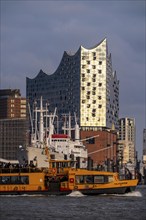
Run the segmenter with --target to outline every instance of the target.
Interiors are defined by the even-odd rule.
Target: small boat
[[[113,172],[97,171],[93,170],[81,169],[71,167],[71,161],[65,160],[56,161],[51,159],[49,168],[26,167],[20,168],[19,166],[6,168],[0,167],[0,195],[10,195],[33,194],[60,195],[65,195],[69,194],[73,191],[76,190],[80,192],[85,195],[113,194],[122,194],[134,191],[138,183],[138,179],[123,179],[121,180],[118,173]]]

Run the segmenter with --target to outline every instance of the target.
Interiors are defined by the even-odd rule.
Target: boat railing
[[[42,172],[42,169],[35,167],[25,167],[23,168],[0,168],[0,173],[9,173],[7,174],[12,173],[27,173],[38,172]]]

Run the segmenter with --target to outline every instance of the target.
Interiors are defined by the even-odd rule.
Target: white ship
[[[75,116],[75,127],[71,129],[71,118],[70,114],[66,119],[63,128],[63,133],[61,134],[55,133],[54,124],[55,119],[57,117],[55,108],[54,114],[48,114],[48,108],[47,103],[45,110],[43,107],[42,96],[40,102],[40,107],[35,107],[34,112],[34,120],[30,113],[31,128],[32,126],[31,133],[31,145],[26,148],[19,146],[18,158],[20,163],[25,165],[26,164],[32,164],[38,167],[48,167],[49,163],[48,164],[49,159],[56,160],[64,160],[72,161],[73,164],[79,168],[87,168],[87,149],[80,140],[80,133],[79,131],[80,129]],[[75,137],[72,141],[71,134],[72,129],[74,131]],[[39,118],[39,123],[37,122]]]

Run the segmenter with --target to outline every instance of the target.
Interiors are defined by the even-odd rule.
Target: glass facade
[[[111,55],[108,55],[107,40],[105,39],[93,48],[87,49],[81,46],[75,54],[71,54],[64,52],[61,62],[57,69],[53,74],[49,75],[46,74],[41,70],[37,76],[33,79],[27,78],[26,82],[27,86],[26,90],[27,92],[27,98],[29,99],[31,108],[32,109],[34,100],[40,99],[41,95],[45,101],[45,103],[47,99],[49,103],[49,108],[52,113],[57,106],[57,113],[59,117],[63,114],[67,114],[70,112],[72,116],[76,113],[80,127],[84,129],[91,127],[94,128],[101,127],[112,128],[114,123],[115,128],[118,128],[119,102],[119,82],[117,79],[116,74],[112,69]]]

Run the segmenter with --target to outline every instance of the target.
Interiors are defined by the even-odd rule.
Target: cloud
[[[145,126],[141,116],[145,117],[143,112],[145,96],[144,98],[145,60],[145,1],[132,0],[126,1],[91,1],[63,1],[16,1],[1,1],[1,38],[0,42],[1,58],[1,88],[21,88],[22,95],[25,95],[26,77],[32,78],[36,76],[40,69],[49,74],[53,73],[57,68],[61,60],[64,50],[76,52],[81,45],[88,49],[100,42],[103,38],[107,37],[109,50],[112,55],[113,70],[117,70],[117,76],[120,81],[120,116],[132,115],[136,118],[138,130],[142,130]],[[138,143],[143,143],[138,136]]]

